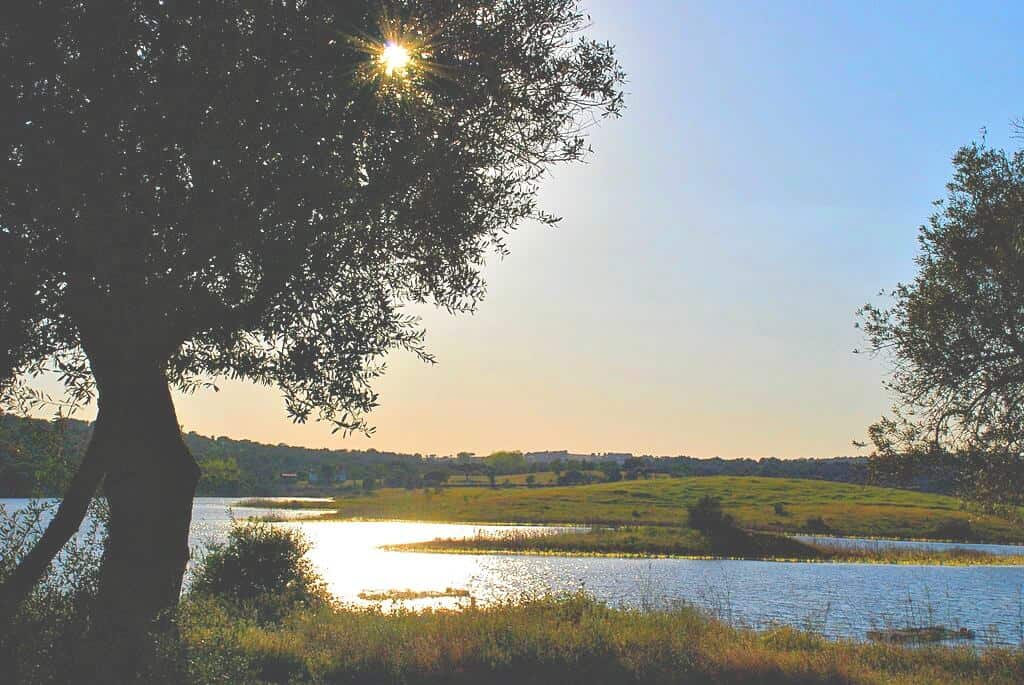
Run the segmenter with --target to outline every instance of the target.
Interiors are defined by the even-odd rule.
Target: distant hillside
[[[748,476],[802,478],[861,484],[869,481],[868,460],[864,457],[785,459],[738,459],[636,456],[619,454],[589,455],[584,459],[564,451],[543,454],[564,454],[566,458],[529,463],[520,453],[501,453],[516,458],[494,459],[439,457],[368,450],[327,450],[205,436],[189,431],[184,439],[204,471],[199,488],[200,495],[331,495],[343,487],[418,487],[448,483],[485,485],[496,476],[554,471],[565,476],[578,472],[592,475],[580,479],[562,478],[563,483],[588,482],[598,479],[643,478],[653,475],[690,476]],[[0,414],[0,496],[56,495],[73,471],[90,437],[90,423],[66,419],[59,428],[52,422]],[[951,492],[949,483],[915,483],[915,489],[937,492]],[[508,480],[512,485],[546,484],[548,480],[519,478]]]
[[[361,481],[365,478],[401,485],[418,480],[425,466],[421,456],[369,450],[333,450],[266,444],[223,437],[214,438],[190,432],[185,435],[185,442],[203,469],[203,477],[198,490],[200,495],[224,495],[328,494],[340,479]],[[65,420],[59,427],[50,421],[2,415],[0,419],[0,496],[56,495],[61,476],[71,472],[80,459],[91,433],[91,423],[77,420]],[[282,478],[282,474],[294,474],[294,478]]]

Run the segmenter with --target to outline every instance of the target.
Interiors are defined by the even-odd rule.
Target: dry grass
[[[776,535],[736,531],[728,540],[712,540],[692,529],[683,527],[642,527],[598,528],[588,531],[549,532],[517,530],[478,534],[470,538],[440,538],[429,541],[390,546],[395,550],[468,553],[560,554],[586,556],[672,557],[691,558],[721,557],[791,561],[933,565],[1001,565],[1024,566],[1024,556],[994,554],[970,550],[933,550],[898,548],[883,544],[855,547],[823,543],[807,543]]]
[[[203,669],[211,682],[266,683],[390,683],[412,685],[423,683],[575,683],[590,685],[643,683],[715,684],[719,685],[801,683],[809,685],[840,684],[1021,683],[1024,679],[1024,658],[1019,651],[994,649],[980,652],[967,648],[929,647],[910,649],[894,645],[835,642],[787,627],[759,633],[730,627],[687,607],[653,612],[613,609],[581,594],[468,609],[458,612],[434,611],[385,614],[378,611],[332,608],[294,615],[281,626],[262,626],[236,619],[220,606],[200,603],[184,607],[183,633],[194,669]]]
[[[359,593],[358,597],[363,600],[375,602],[446,598],[471,598],[469,590],[458,588],[447,588],[443,591],[416,591],[408,589],[404,590],[390,590],[378,592],[372,592],[364,591]]]

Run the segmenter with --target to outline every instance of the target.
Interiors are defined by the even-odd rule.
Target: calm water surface
[[[818,543],[863,549],[916,549],[934,551],[957,549],[987,553],[995,555],[1024,555],[1024,546],[1020,545],[988,544],[909,540],[891,540],[850,538],[826,536],[792,536],[799,540],[811,543]]]
[[[1019,644],[1024,636],[1024,567],[961,567],[786,563],[723,560],[639,559],[505,555],[454,555],[384,551],[379,546],[447,537],[473,536],[477,531],[500,531],[510,527],[404,522],[297,521],[278,524],[300,528],[314,545],[309,555],[338,599],[355,604],[370,604],[359,598],[359,593],[391,590],[442,591],[448,588],[469,590],[475,601],[485,603],[532,594],[581,588],[614,605],[654,607],[681,601],[697,604],[733,623],[755,627],[785,624],[817,630],[831,637],[863,638],[867,630],[879,627],[938,624],[974,629],[982,643]],[[223,540],[232,520],[266,513],[270,510],[233,507],[235,498],[196,498],[190,542],[198,551],[211,542]],[[403,607],[456,606],[468,600],[446,599],[403,602]],[[977,546],[996,553],[1021,553],[1018,547]],[[26,500],[0,500],[8,509],[24,506]],[[383,609],[393,608],[394,602],[384,602]]]

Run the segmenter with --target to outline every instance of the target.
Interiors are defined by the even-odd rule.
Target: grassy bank
[[[280,625],[263,625],[241,619],[217,603],[198,601],[185,604],[181,624],[193,682],[330,684],[353,683],[437,684],[442,683],[584,683],[591,685],[630,683],[663,683],[724,685],[800,683],[806,685],[842,684],[1017,683],[1024,681],[1024,656],[1017,650],[928,647],[910,649],[894,645],[835,642],[787,627],[761,632],[732,628],[689,608],[645,612],[610,608],[582,595],[444,612],[382,614],[378,611],[329,608],[293,614]]]
[[[982,552],[959,550],[937,551],[887,547],[883,545],[855,548],[819,543],[807,543],[771,534],[737,531],[717,539],[710,538],[690,528],[641,526],[614,529],[602,528],[581,532],[540,533],[523,531],[511,531],[498,534],[479,534],[473,538],[435,540],[392,546],[395,550],[465,553],[565,554],[574,555],[704,558],[713,557],[824,562],[953,565],[1005,565],[1024,566],[1024,555],[995,555]]]
[[[807,480],[741,477],[697,477],[530,489],[449,488],[438,491],[384,489],[371,494],[338,498],[329,517],[464,522],[567,523],[656,526],[677,525],[686,519],[686,507],[705,495],[721,498],[723,506],[744,528],[787,533],[826,532],[836,535],[914,539],[949,539],[951,529],[971,541],[1024,543],[1024,528],[1000,517],[963,510],[956,498],[896,489]],[[826,528],[809,523],[818,519]]]

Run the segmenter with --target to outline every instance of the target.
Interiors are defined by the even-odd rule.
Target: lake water
[[[792,563],[723,560],[641,559],[507,555],[454,555],[385,551],[379,546],[447,537],[472,536],[478,531],[501,531],[510,527],[406,522],[298,521],[279,524],[301,528],[313,544],[310,556],[333,592],[341,601],[365,605],[359,593],[390,590],[443,591],[448,588],[468,590],[476,602],[485,603],[527,595],[582,588],[611,604],[647,607],[663,606],[682,601],[696,604],[735,624],[757,627],[784,624],[816,630],[828,636],[863,639],[868,629],[936,624],[973,629],[983,644],[1019,644],[1024,636],[1024,567],[990,566],[960,567]],[[199,550],[210,542],[223,539],[233,519],[268,513],[266,509],[233,508],[236,498],[196,498],[190,542]],[[443,598],[400,603],[407,608],[465,605],[466,599]],[[25,506],[26,500],[0,500],[9,509]],[[1021,553],[985,545],[996,553]],[[383,609],[397,606],[388,600]]]
[[[820,543],[860,549],[873,549],[877,550],[894,549],[914,549],[936,551],[955,549],[986,553],[996,555],[1024,555],[1024,546],[1018,545],[989,544],[914,540],[863,539],[826,536],[792,536],[799,540],[810,543]]]

